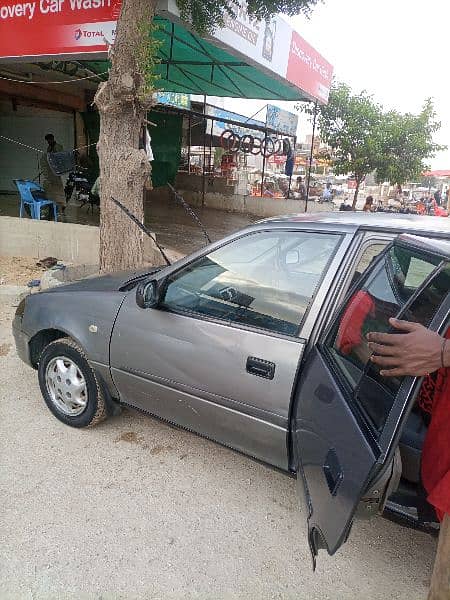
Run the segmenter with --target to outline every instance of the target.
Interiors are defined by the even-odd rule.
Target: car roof
[[[285,225],[311,224],[324,225],[325,227],[336,226],[344,231],[356,231],[360,229],[401,231],[434,233],[450,237],[450,218],[390,213],[376,213],[341,211],[328,212],[304,213],[278,216],[259,221],[258,225],[266,223]]]
[[[409,234],[401,234],[397,239],[402,243],[406,243],[423,250],[437,254],[450,260],[450,240],[431,238],[426,238]]]

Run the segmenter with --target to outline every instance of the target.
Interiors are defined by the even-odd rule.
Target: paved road
[[[302,530],[294,480],[194,435],[129,411],[90,430],[75,430],[61,424],[49,413],[41,398],[35,373],[19,361],[11,344],[10,328],[11,308],[5,306],[0,314],[0,548],[0,599],[5,600],[205,599],[386,600],[417,600],[425,598],[435,546],[432,538],[400,527],[381,518],[356,523],[350,539],[341,552],[332,558],[320,553],[317,572],[313,574]]]

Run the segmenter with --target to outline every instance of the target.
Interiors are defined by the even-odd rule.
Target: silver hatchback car
[[[117,274],[87,279],[27,297],[18,307],[13,326],[19,356],[38,371],[41,392],[51,412],[64,423],[76,427],[90,426],[119,410],[121,405],[130,406],[200,434],[299,477],[304,482],[309,513],[309,540],[314,557],[321,547],[333,554],[348,536],[356,511],[367,516],[383,510],[410,525],[428,527],[430,520],[418,506],[421,448],[427,428],[414,405],[418,382],[410,378],[386,383],[371,366],[365,336],[367,330],[389,330],[388,317],[403,315],[439,329],[447,323],[449,310],[450,220],[429,217],[399,217],[376,214],[325,213],[275,218],[257,223],[169,266],[134,274]],[[353,319],[358,302],[371,303],[371,311]],[[403,237],[392,243],[396,235],[404,231],[429,238]]]

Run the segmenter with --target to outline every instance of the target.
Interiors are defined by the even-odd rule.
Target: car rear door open
[[[293,448],[298,467],[298,481],[301,494],[305,500],[309,542],[314,562],[319,549],[326,548],[331,555],[346,541],[358,507],[370,514],[384,502],[385,490],[394,474],[394,453],[399,434],[420,383],[416,378],[387,379],[380,376],[378,370],[371,362],[366,336],[369,331],[390,331],[389,318],[394,316],[420,322],[438,330],[448,319],[450,270],[447,252],[429,251],[413,241],[397,240],[384,252],[359,281],[323,338],[307,357],[293,406],[292,433]]]

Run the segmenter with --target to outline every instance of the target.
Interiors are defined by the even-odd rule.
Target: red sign
[[[333,67],[309,44],[293,29],[286,77],[286,79],[320,101],[327,103],[332,80]]]
[[[269,163],[280,165],[285,163],[286,161],[286,156],[280,155],[273,155],[268,159],[269,161]]]
[[[106,52],[108,43],[114,40],[117,19],[120,12],[121,0],[1,0],[0,13],[0,58],[32,56],[49,56],[65,54],[75,54],[86,52]]]

